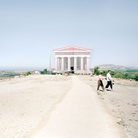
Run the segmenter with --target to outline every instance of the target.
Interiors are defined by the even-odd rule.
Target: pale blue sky
[[[49,66],[49,59],[50,51],[53,49],[71,45],[75,45],[88,48],[92,48],[94,51],[94,65],[105,64],[113,64],[129,66],[138,66],[138,0],[67,0],[69,1],[63,0],[4,0],[0,0],[0,65],[0,69],[5,69],[14,67],[25,68],[34,68],[32,67],[44,68]]]

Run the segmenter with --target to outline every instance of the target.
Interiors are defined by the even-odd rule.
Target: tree
[[[42,74],[47,74],[48,72],[48,70],[46,69],[42,70],[44,71],[40,71],[40,74],[44,75]]]
[[[100,73],[99,69],[98,71],[99,67],[95,67],[94,70],[94,74],[99,75]]]
[[[115,72],[113,71],[111,71],[111,76],[114,76],[115,74]]]
[[[138,72],[134,73],[134,78],[137,82],[138,80]]]
[[[123,74],[121,73],[117,73],[113,76],[116,78],[122,78],[123,76]]]
[[[126,73],[122,76],[124,76],[124,79],[131,79],[132,77],[130,73]]]
[[[47,73],[47,69],[44,69],[44,72]]]
[[[108,72],[107,70],[103,70],[103,76],[106,76]]]

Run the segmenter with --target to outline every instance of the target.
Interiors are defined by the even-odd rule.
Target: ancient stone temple
[[[90,49],[80,47],[76,46],[68,46],[66,47],[61,48],[57,49],[54,49],[56,62],[54,63],[56,63],[55,68],[55,72],[64,72],[73,71],[75,73],[82,74],[86,74],[91,73],[90,70],[90,55],[92,54],[90,54],[92,50]]]

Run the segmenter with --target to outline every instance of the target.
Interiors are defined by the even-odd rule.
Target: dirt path
[[[63,99],[61,102],[56,105],[55,109],[51,112],[47,121],[43,128],[42,128],[42,123],[37,126],[37,128],[41,128],[43,129],[36,129],[38,130],[30,135],[34,138],[126,138],[123,131],[122,130],[117,124],[114,119],[106,110],[103,106],[98,98],[97,94],[92,90],[90,86],[89,86],[83,82],[76,76],[72,76],[73,87]],[[42,122],[45,121],[46,120],[42,120]]]

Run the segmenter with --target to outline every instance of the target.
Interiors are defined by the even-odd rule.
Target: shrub
[[[99,69],[98,71],[99,67],[95,67],[94,70],[94,74],[99,75],[100,73]]]
[[[121,73],[117,73],[113,76],[116,78],[123,78],[123,74]]]
[[[103,70],[102,73],[103,71],[103,76],[106,76],[108,72],[107,70]],[[111,71],[111,76],[114,76],[115,72],[113,71]]]
[[[138,72],[134,73],[134,78],[137,82],[138,80]]]
[[[114,76],[115,74],[115,72],[113,71],[111,71],[111,76]]]
[[[44,71],[40,71],[40,75],[41,73],[42,75],[46,73]]]
[[[46,69],[44,69],[44,73],[47,74],[48,70]]]
[[[42,70],[44,71],[40,71],[40,74],[44,75],[42,74],[48,74],[48,70],[46,69]]]
[[[132,75],[129,73],[124,73],[123,76],[124,79],[132,79]]]
[[[109,71],[103,70],[103,76],[106,76],[108,72]]]
[[[31,75],[31,72],[28,72],[23,75],[25,76]]]

